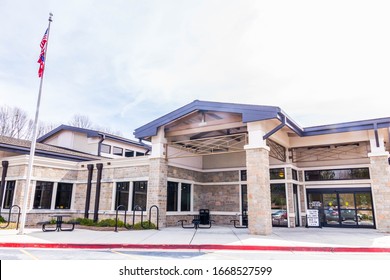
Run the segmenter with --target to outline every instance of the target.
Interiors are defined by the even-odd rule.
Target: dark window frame
[[[116,188],[115,197],[114,210],[116,210],[119,205],[124,205],[125,208],[121,207],[121,208],[117,210],[122,211],[126,211],[130,208],[128,208],[129,204],[130,186],[130,182],[116,182]]]
[[[3,208],[4,209],[10,209],[11,205],[12,207],[15,191],[16,181],[12,180],[14,181],[8,181],[6,182],[6,186],[4,191]]]
[[[368,167],[363,167],[361,168],[351,168],[333,169],[311,170],[306,170],[304,173],[305,181],[327,181],[358,180],[365,180],[370,179],[370,173]]]
[[[103,144],[103,142],[100,147],[100,152],[102,153],[111,154],[111,150],[112,146],[107,144]],[[108,152],[106,151],[105,150],[106,147],[108,150]]]
[[[191,194],[192,184],[186,183],[182,183],[180,184],[181,192],[180,211],[183,212],[187,211],[191,211]],[[184,192],[184,196],[183,194]]]
[[[123,156],[124,150],[122,147],[113,146],[113,153],[111,154],[118,156]]]
[[[41,181],[37,181],[36,184],[33,203],[33,209],[51,209],[52,200],[53,194],[54,183],[53,182]]]
[[[167,188],[167,212],[177,212],[178,210],[178,190],[179,184],[178,182],[168,181]]]
[[[271,168],[269,169],[270,175],[270,180],[282,180],[286,178],[286,174],[285,169],[284,167],[280,168]]]
[[[135,154],[133,150],[125,149],[125,151],[124,156],[127,157],[134,157],[134,153]]]
[[[71,183],[67,183],[59,182],[57,185],[56,195],[55,204],[55,209],[71,209],[72,198],[73,188],[73,184]],[[62,187],[67,188],[65,187],[70,187],[70,191],[69,189],[60,190]],[[65,202],[60,201],[64,198]],[[59,205],[59,204],[63,204],[64,205]]]
[[[135,210],[141,210],[139,209],[135,209],[136,206],[140,206],[143,211],[146,211],[147,201],[147,194],[148,182],[146,181],[135,181],[133,182],[132,203],[132,209]]]

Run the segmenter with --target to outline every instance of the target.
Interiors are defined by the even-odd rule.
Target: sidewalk
[[[125,231],[116,232],[112,231],[96,231],[81,229],[76,229],[70,232],[42,232],[41,228],[33,229],[25,229],[25,234],[19,235],[16,230],[0,230],[0,247],[49,248],[81,248],[85,249],[110,248],[165,250],[252,250],[275,251],[308,251],[331,252],[390,252],[390,234],[382,233],[372,229],[310,228],[273,228],[273,234],[266,236],[250,235],[247,229],[236,229],[232,227],[220,227],[216,226],[209,229],[184,229],[180,227],[172,227],[159,230]]]

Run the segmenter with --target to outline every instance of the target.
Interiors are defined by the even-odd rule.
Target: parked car
[[[324,212],[326,220],[327,223],[332,222],[339,222],[339,214],[337,210],[324,210]]]
[[[287,219],[287,211],[285,210],[278,210],[272,213],[272,219]]]

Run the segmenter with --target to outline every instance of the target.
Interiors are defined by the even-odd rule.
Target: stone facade
[[[162,158],[150,158],[150,168],[148,185],[147,202],[147,209],[153,205],[157,205],[159,208],[159,223],[160,227],[165,227],[167,224],[166,216],[167,196],[167,183],[168,167],[166,159]],[[156,219],[155,213],[154,211],[151,218],[154,222]]]
[[[239,193],[239,185],[219,185],[213,186],[205,185],[194,185],[194,210],[201,209],[211,209],[211,211],[237,212],[241,211],[240,210]]]
[[[249,232],[252,234],[268,235],[272,233],[271,204],[269,170],[269,151],[265,148],[248,148],[246,151],[247,173],[248,199],[248,216]]]
[[[374,155],[370,157],[371,165],[371,170],[372,190],[375,203],[376,226],[378,230],[386,232],[390,232],[390,218],[389,220],[390,212],[390,169],[387,155],[377,156]]]
[[[173,166],[168,166],[168,175],[166,175],[170,178],[175,178],[181,180],[186,180],[196,182],[203,182],[203,176],[202,172],[197,171]]]

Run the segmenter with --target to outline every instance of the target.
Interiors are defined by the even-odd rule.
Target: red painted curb
[[[36,248],[59,249],[124,249],[163,250],[231,250],[238,251],[236,250],[245,251],[275,251],[308,252],[318,252],[341,253],[390,253],[390,248],[368,247],[319,247],[297,246],[270,246],[248,245],[231,245],[209,244],[192,245],[184,244],[88,244],[66,243],[0,243],[0,247],[7,248]]]

